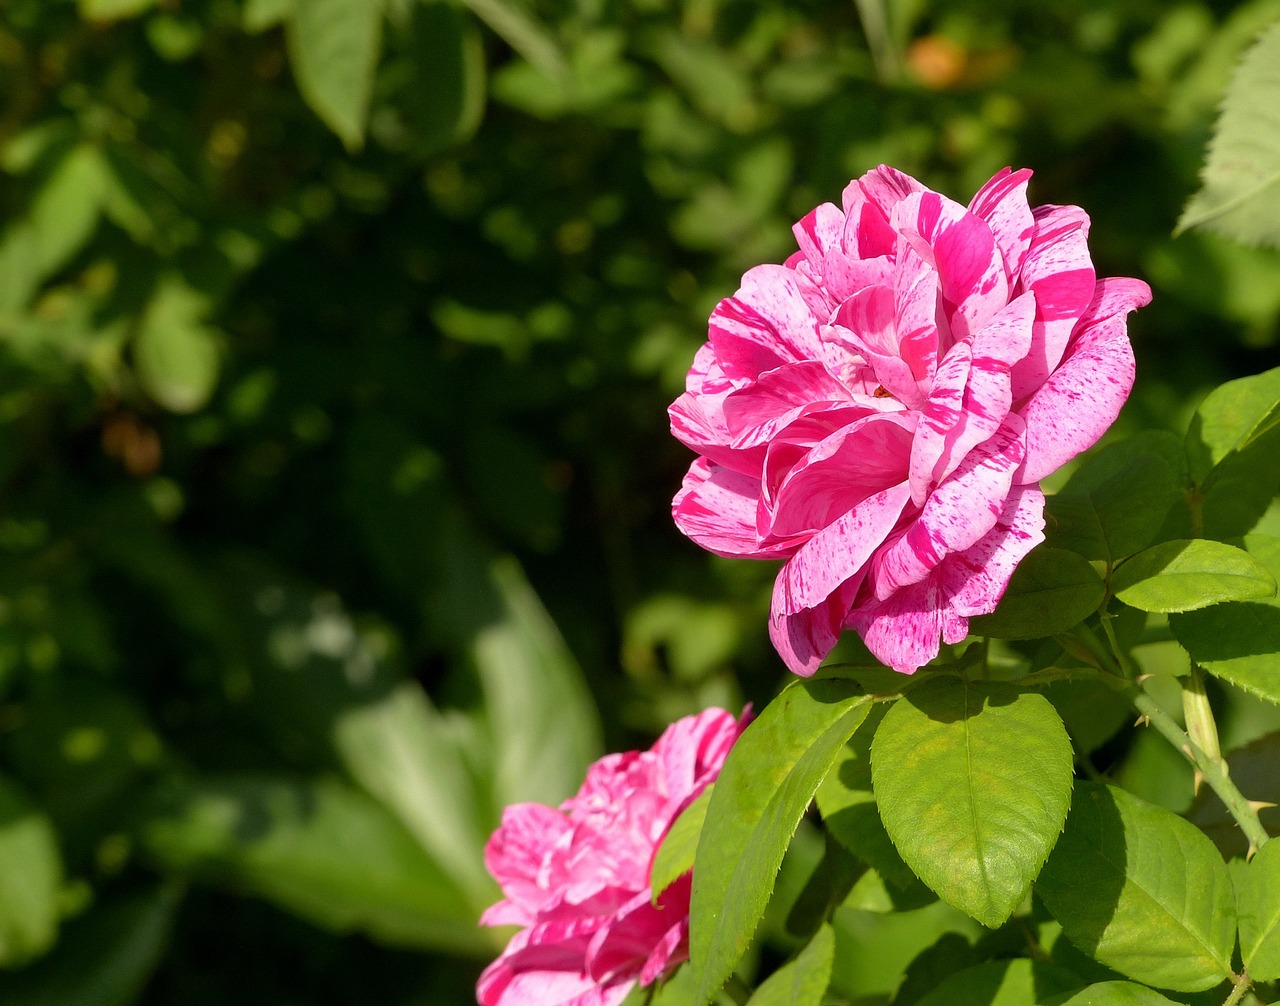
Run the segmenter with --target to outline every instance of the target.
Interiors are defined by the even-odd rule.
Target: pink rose
[[[708,342],[697,352],[682,395],[669,409],[674,436],[699,453],[673,503],[674,519],[685,534],[720,556],[785,559],[774,586],[769,633],[789,668],[807,676],[827,657],[843,628],[855,628],[878,660],[910,674],[967,633],[969,617],[993,611],[1016,565],[1044,536],[1041,479],[1096,442],[1116,417],[1132,386],[1135,362],[1126,332],[1126,314],[1150,301],[1150,289],[1138,279],[1096,279],[1087,244],[1089,217],[1076,206],[1028,207],[1025,189],[1032,172],[1004,170],[984,185],[966,208],[883,165],[846,187],[842,207],[820,205],[793,228],[801,250],[782,264],[748,270],[736,295],[720,302],[710,318]]]
[[[486,848],[486,864],[506,896],[483,914],[481,924],[521,926],[499,958],[484,971],[476,988],[480,1006],[615,1006],[638,984],[648,985],[687,959],[691,874],[676,880],[653,905],[649,879],[652,857],[673,821],[717,776],[732,745],[747,723],[720,709],[710,709],[672,724],[648,751],[609,755],[592,765],[579,792],[557,809],[534,803],[509,806]]]

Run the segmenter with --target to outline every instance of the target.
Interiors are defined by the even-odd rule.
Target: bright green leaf
[[[1280,25],[1274,25],[1246,52],[1229,85],[1202,174],[1202,189],[1188,202],[1178,223],[1178,231],[1201,226],[1248,244],[1268,244],[1280,248],[1280,131],[1276,127],[1274,98],[1280,87]]]
[[[36,267],[41,276],[47,276],[62,267],[88,240],[97,224],[103,199],[110,181],[109,168],[97,148],[87,143],[71,149],[47,179],[31,204],[30,217],[36,240]]]
[[[207,297],[173,274],[162,278],[145,311],[133,345],[134,361],[139,381],[152,399],[173,412],[188,413],[196,411],[207,402],[216,385],[219,366],[219,352],[215,333],[202,322],[210,307]]]
[[[1275,597],[1276,581],[1268,571],[1245,551],[1220,542],[1202,539],[1166,541],[1134,556],[1117,568],[1112,577],[1112,591],[1123,603],[1147,612],[1181,612],[1202,608],[1225,601],[1248,600]]]
[[[290,60],[299,90],[309,106],[342,140],[349,149],[357,149],[363,144],[365,125],[372,94],[380,47],[383,15],[382,4],[373,0],[296,0],[287,33]]]
[[[66,926],[54,950],[32,966],[12,975],[0,976],[0,1000],[8,1006],[129,1006],[136,1002],[167,949],[174,919],[182,896],[182,885],[171,881],[146,892],[108,900]]]
[[[1079,782],[1065,830],[1037,882],[1036,890],[1072,942],[1082,951],[1131,979],[1179,991],[1201,991],[1214,987],[1232,974],[1231,961],[1237,921],[1230,877],[1218,851],[1200,830],[1172,813],[1114,787]]]
[[[827,828],[850,852],[871,866],[886,880],[901,889],[906,889],[916,879],[910,868],[903,862],[884,828],[875,801],[872,785],[870,752],[873,737],[889,706],[880,703],[872,711],[843,748],[816,793],[817,805]]]
[[[1195,662],[1214,675],[1258,697],[1280,704],[1280,675],[1277,671],[1280,652],[1280,598],[1272,597],[1264,600],[1231,602],[1170,616],[1170,630]],[[1280,578],[1280,538],[1255,533],[1245,538],[1246,551],[1274,578]]]
[[[141,834],[148,852],[167,870],[193,872],[236,885],[275,902],[327,928],[341,932],[357,929],[391,943],[463,951],[481,950],[491,943],[475,924],[475,912],[455,884],[451,874],[429,859],[412,837],[385,809],[358,791],[334,779],[302,780],[256,775],[179,785],[161,793],[157,807],[142,821]]]
[[[1032,1003],[1041,1003],[1048,997],[1078,987],[1081,979],[1065,968],[1049,962],[1018,959],[987,961],[951,974],[917,1002],[914,1006],[1025,1006]]]
[[[1211,392],[1197,410],[1186,435],[1186,450],[1192,478],[1199,488],[1198,499],[1203,536],[1226,540],[1250,532],[1280,489],[1280,367],[1263,373],[1227,382]]]
[[[1083,557],[1075,552],[1041,546],[1034,549],[1018,566],[995,612],[970,620],[971,633],[1006,639],[1043,638],[1072,628],[1097,609],[1105,597],[1105,586],[1098,574]]]
[[[1056,1006],[1180,1006],[1147,986],[1125,981],[1108,981],[1091,985],[1065,998],[1058,998],[1051,1000]]]
[[[945,901],[991,928],[1002,924],[1021,903],[1058,837],[1071,800],[1073,757],[1070,741],[1056,711],[1044,697],[1003,683],[973,683],[945,675],[912,690],[887,713],[872,743],[872,778],[882,821],[905,863]]]
[[[1262,981],[1280,980],[1280,841],[1272,841],[1263,846],[1245,868],[1235,875],[1241,956],[1251,978]]]
[[[133,18],[154,6],[158,0],[79,0],[79,9],[82,16],[92,20],[109,21]]]
[[[1046,499],[1046,540],[1049,547],[1070,550],[1090,560],[1116,561],[1149,545],[1154,540],[1166,513],[1181,497],[1182,446],[1177,437],[1166,431],[1144,431],[1087,456],[1060,491]]]
[[[830,925],[823,925],[798,955],[767,978],[750,998],[747,1006],[821,1006],[830,980],[835,947],[834,933]]]
[[[45,952],[54,942],[59,916],[57,899],[62,877],[62,867],[56,834],[47,817],[30,803],[13,783],[0,777],[0,965],[13,965]]]
[[[241,21],[245,31],[256,34],[282,23],[291,16],[295,8],[296,0],[246,0],[241,17]]]
[[[672,824],[654,855],[650,871],[650,886],[655,904],[665,888],[693,867],[698,843],[714,786],[708,787],[690,804],[686,807]]]
[[[843,745],[869,712],[870,701],[854,684],[836,679],[796,680],[765,708],[734,745],[716,783],[700,839],[694,868],[691,913],[691,960],[699,1003],[707,1003],[732,973],[746,951],[769,898],[783,855],[812,797]]]

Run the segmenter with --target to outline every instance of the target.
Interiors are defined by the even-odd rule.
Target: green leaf
[[[1264,601],[1229,602],[1169,617],[1169,624],[1173,635],[1199,665],[1212,674],[1260,698],[1280,704],[1280,675],[1276,671],[1280,652],[1280,599],[1273,597]],[[1274,578],[1280,579],[1280,538],[1254,533],[1245,538],[1245,550]]]
[[[486,79],[483,47],[473,20],[455,5],[447,3],[414,3],[404,37],[412,75],[402,91],[401,108],[415,135],[417,156],[430,154],[467,139],[479,125],[484,111]]]
[[[841,751],[816,793],[817,805],[827,828],[850,852],[872,867],[887,881],[905,891],[916,879],[910,868],[903,862],[885,829],[876,806],[871,773],[871,743],[879,725],[890,706],[881,703],[874,708]]]
[[[1049,1001],[1057,1006],[1180,1006],[1147,986],[1125,981],[1108,981],[1091,985],[1065,998],[1056,998]]]
[[[1081,979],[1070,971],[1056,964],[1024,958],[987,961],[951,974],[917,1002],[914,1006],[1020,1006],[1042,1002],[1048,997],[1078,987]]]
[[[1177,227],[1178,232],[1194,227],[1203,227],[1247,244],[1267,244],[1280,248],[1280,130],[1276,126],[1274,97],[1280,86],[1280,25],[1274,25],[1245,53],[1228,87],[1202,174],[1202,188],[1186,205]]]
[[[298,780],[256,774],[177,785],[158,793],[157,805],[143,820],[139,831],[147,851],[165,870],[190,872],[226,882],[266,898],[322,926],[340,932],[357,929],[390,943],[462,951],[482,951],[493,942],[475,924],[476,914],[447,871],[427,857],[411,835],[387,811],[362,793],[334,779]]]
[[[380,47],[384,5],[376,0],[296,0],[287,31],[288,51],[298,88],[307,104],[343,141],[350,151],[362,147]]]
[[[493,889],[481,859],[485,836],[474,785],[445,721],[416,682],[404,682],[382,696],[341,712],[333,727],[334,744],[349,775],[393,812],[423,848],[470,894],[475,909],[492,899]]]
[[[108,21],[133,18],[154,6],[158,0],[79,0],[79,9],[82,17],[93,20]]]
[[[1089,454],[1060,491],[1046,499],[1046,542],[1049,547],[1073,551],[1087,559],[1114,562],[1146,547],[1154,540],[1169,509],[1180,500],[1183,448],[1176,435],[1165,431],[1146,431]]]
[[[1275,597],[1277,583],[1267,569],[1245,551],[1220,542],[1202,539],[1165,541],[1132,557],[1116,569],[1112,577],[1112,591],[1124,603],[1147,612],[1181,612],[1203,608],[1221,602]]]
[[[173,412],[188,413],[196,411],[208,401],[216,384],[219,366],[219,355],[215,332],[202,323],[210,307],[208,298],[171,273],[161,280],[144,313],[133,346],[134,360],[138,378],[147,394],[158,403]]]
[[[87,143],[71,149],[51,173],[31,204],[30,215],[36,241],[36,267],[40,276],[45,277],[57,271],[88,241],[98,223],[102,202],[110,183],[110,169],[98,149]]]
[[[463,0],[466,7],[518,53],[544,74],[554,79],[565,76],[567,68],[558,44],[551,34],[519,6],[506,0]]]
[[[8,1006],[128,1006],[136,1002],[165,953],[184,886],[172,881],[143,893],[125,896],[94,905],[92,910],[66,925],[55,949],[40,961],[16,974],[0,976],[0,1000]]]
[[[12,782],[0,777],[0,965],[11,966],[45,952],[54,943],[59,917],[57,899],[62,877],[62,866],[55,832],[47,817],[33,806]]]
[[[1235,874],[1241,957],[1250,977],[1259,981],[1272,981],[1280,978],[1280,841],[1271,841],[1262,847],[1247,865]]]
[[[970,620],[971,633],[1006,639],[1025,639],[1046,637],[1072,628],[1097,609],[1105,597],[1105,584],[1088,561],[1075,552],[1041,546],[1033,550],[1017,567],[995,612]]]
[[[714,786],[714,782],[685,808],[672,824],[655,853],[650,870],[650,885],[654,904],[669,885],[693,867],[698,843]]]
[[[1218,851],[1199,829],[1172,813],[1116,788],[1079,782],[1065,830],[1036,885],[1036,890],[1072,942],[1082,951],[1131,979],[1164,988],[1191,992],[1209,989],[1231,976],[1236,923],[1230,876]]]
[[[854,684],[836,678],[795,681],[765,708],[734,745],[719,776],[708,809],[695,861],[690,918],[691,966],[694,972],[698,1003],[707,1003],[732,973],[746,951],[769,898],[783,855],[812,797],[842,746],[868,713],[871,702]]]
[[[835,948],[835,937],[831,925],[823,925],[795,958],[777,970],[764,981],[748,1001],[748,1006],[821,1006],[830,980]]]
[[[1211,392],[1197,410],[1186,435],[1186,449],[1191,476],[1199,490],[1198,506],[1202,514],[1202,533],[1209,538],[1228,539],[1250,532],[1280,489],[1280,367],[1260,374],[1228,382]]]
[[[887,713],[872,743],[872,776],[881,819],[902,858],[940,898],[991,928],[1002,924],[1025,898],[1059,834],[1071,800],[1073,751],[1061,719],[1044,696],[1001,683],[972,683],[946,675],[912,690]]]
[[[495,555],[462,521],[446,525],[447,539],[442,543],[445,586],[437,600],[439,616],[448,623],[448,632],[463,645],[480,679],[495,757],[494,778],[495,800],[498,806],[526,800],[556,805],[577,790],[590,763],[599,756],[602,745],[597,711],[578,665],[560,633],[514,557]]]
[[[241,22],[245,31],[252,34],[259,33],[286,21],[294,11],[296,0],[246,0],[241,15]]]

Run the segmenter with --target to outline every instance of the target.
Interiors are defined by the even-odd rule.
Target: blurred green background
[[[667,721],[707,705],[767,701],[785,677],[764,633],[773,568],[710,558],[675,532],[667,508],[691,455],[668,436],[666,415],[715,303],[750,265],[789,254],[791,223],[868,168],[887,161],[962,201],[1003,165],[1033,166],[1032,203],[1077,202],[1091,212],[1098,273],[1146,277],[1157,300],[1131,322],[1140,380],[1118,428],[1183,427],[1190,408],[1215,383],[1274,364],[1280,301],[1280,254],[1197,233],[1169,236],[1195,181],[1217,104],[1241,49],[1280,14],[1280,0],[1246,3],[751,0],[468,0],[0,0],[0,1003],[23,1005],[469,1003],[476,975],[502,942],[474,921],[496,895],[480,853],[506,802],[563,799],[602,751],[646,745]],[[915,950],[962,926],[933,904],[907,937],[877,929],[885,950],[845,984],[877,1003]],[[1191,791],[1180,761],[1138,741],[1111,753],[1130,786],[1176,807]]]

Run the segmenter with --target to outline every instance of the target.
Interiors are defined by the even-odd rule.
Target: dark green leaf
[[[106,901],[81,918],[73,920],[65,928],[54,951],[30,967],[14,975],[0,977],[0,999],[8,1006],[129,1006],[136,1001],[164,955],[182,893],[182,886],[174,881],[147,892]]]
[[[1280,703],[1280,674],[1276,673],[1280,650],[1280,599],[1273,597],[1267,600],[1231,602],[1170,616],[1170,629],[1195,662],[1211,673],[1252,694],[1275,703]],[[1255,533],[1245,538],[1246,551],[1274,578],[1280,577],[1280,538]]]
[[[815,792],[841,748],[870,710],[870,700],[848,681],[818,679],[794,682],[766,707],[734,745],[716,783],[695,860],[691,912],[691,960],[699,1003],[708,1002],[741,960],[764,911],[786,848]]]
[[[882,821],[905,863],[945,901],[990,927],[1001,925],[1023,901],[1060,832],[1071,798],[1073,754],[1068,736],[1053,706],[1041,695],[999,683],[973,683],[946,676],[913,689],[883,718],[872,745],[872,778]]]
[[[333,779],[294,780],[265,776],[242,776],[175,786],[160,793],[157,806],[141,821],[140,833],[148,853],[166,870],[193,873],[229,882],[275,902],[327,928],[339,931],[359,930],[391,943],[460,951],[478,951],[492,945],[486,931],[475,927],[476,914],[449,874],[430,858],[391,814],[365,795]]]
[[[650,870],[650,884],[654,903],[668,886],[693,867],[698,843],[714,786],[714,783],[700,794],[698,798],[685,808],[673,823],[655,853]]]
[[[1166,431],[1144,431],[1087,456],[1060,491],[1046,499],[1046,542],[1049,547],[1073,551],[1087,559],[1114,562],[1152,543],[1168,510],[1181,499],[1183,448],[1177,437]]]
[[[1071,629],[1099,607],[1106,595],[1103,580],[1082,556],[1074,552],[1040,546],[1033,550],[1018,566],[995,612],[970,620],[971,633],[1009,639],[1041,638]]]
[[[1081,980],[1068,970],[1052,963],[1020,958],[1009,960],[988,961],[956,972],[919,1000],[916,1006],[1025,1006],[1032,1003],[1040,1003],[1056,994],[1079,986]]]
[[[0,965],[11,966],[43,953],[53,944],[58,926],[58,893],[62,878],[62,866],[55,832],[47,817],[32,805],[12,782],[0,777]]]
[[[831,926],[823,925],[795,958],[777,970],[763,982],[749,1000],[748,1006],[821,1006],[829,983],[835,947],[835,937]]]
[[[1180,991],[1203,991],[1231,976],[1236,923],[1234,899],[1225,862],[1204,834],[1182,818],[1113,787],[1079,783],[1063,835],[1036,883],[1036,890],[1073,944],[1096,960],[1137,981]]]
[[[889,706],[881,703],[875,707],[844,747],[816,793],[817,804],[827,828],[852,853],[875,869],[885,880],[905,890],[916,878],[898,854],[881,821],[873,793],[870,756],[872,740]]]
[[[1148,612],[1182,612],[1206,607],[1221,602],[1275,597],[1276,581],[1267,569],[1245,551],[1220,542],[1202,539],[1166,541],[1133,556],[1116,569],[1111,584],[1114,594],[1126,604]]]
[[[290,60],[300,92],[312,109],[343,141],[350,150],[362,146],[380,47],[383,13],[381,4],[364,0],[295,0],[288,28]]]

